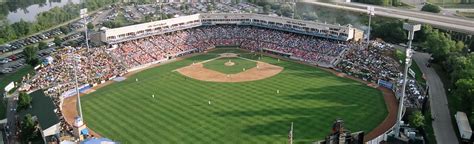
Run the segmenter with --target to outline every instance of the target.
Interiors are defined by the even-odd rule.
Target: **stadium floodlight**
[[[420,30],[422,25],[418,24],[415,25],[404,23],[403,28],[409,32],[408,35],[408,47],[406,50],[406,55],[404,72],[403,79],[402,91],[402,95],[399,99],[399,105],[397,117],[397,121],[395,129],[395,137],[399,137],[401,122],[402,115],[404,108],[404,103],[403,105],[405,94],[406,96],[406,90],[407,76],[408,70],[412,63],[412,59],[411,59],[413,54],[413,50],[411,49],[412,41],[414,37],[414,32]]]
[[[80,10],[80,17],[83,18],[85,30],[85,40],[87,49],[89,50],[88,36],[87,19],[87,8],[84,8]]]
[[[73,54],[72,56],[71,54],[74,64],[73,68],[75,80],[75,87],[77,95],[77,100],[79,116],[80,117],[83,119],[81,103],[80,98],[80,94],[78,81],[77,70],[79,66],[78,67],[77,61],[80,61],[80,56],[76,54]],[[74,49],[74,53],[76,52],[76,48],[72,48]],[[68,47],[71,48],[73,47]]]
[[[367,42],[367,46],[369,43],[370,38],[371,24],[371,17],[375,15],[375,10],[373,6],[368,6],[367,9],[367,13],[369,16],[369,22],[368,29]]]
[[[295,17],[296,11],[296,0],[293,0],[293,10],[292,19],[296,19],[293,17]]]

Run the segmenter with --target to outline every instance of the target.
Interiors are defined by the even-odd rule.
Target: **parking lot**
[[[232,4],[234,3],[222,3],[216,2],[213,8],[208,8],[211,7],[209,3],[160,3],[141,5],[115,6],[110,6],[87,17],[86,16],[87,22],[90,22],[96,26],[96,28],[100,28],[104,22],[110,21],[114,21],[120,13],[131,23],[143,22],[144,16],[160,17],[159,13],[175,16],[174,17],[199,13],[207,13],[209,9],[213,10],[211,12],[217,13],[222,12],[238,13],[249,12],[257,12],[263,8],[247,3]],[[40,60],[45,57],[50,55],[54,50],[54,43],[51,43],[55,36],[62,37],[61,39],[66,45],[79,46],[84,45],[85,36],[82,32],[84,29],[84,21],[81,19],[70,23],[65,26],[67,28],[57,28],[35,35],[8,43],[0,46],[0,73],[10,73],[14,72],[25,65],[25,56],[21,52],[23,48],[30,45],[34,46],[43,41],[47,41],[48,49],[40,50],[38,53]]]

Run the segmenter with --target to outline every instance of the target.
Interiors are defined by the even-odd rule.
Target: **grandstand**
[[[102,29],[100,39],[108,46],[92,48],[88,50],[77,48],[65,48],[53,54],[54,63],[46,66],[38,71],[38,75],[22,87],[26,90],[35,90],[39,88],[45,89],[47,94],[58,96],[70,90],[74,85],[69,68],[63,65],[72,65],[73,57],[79,57],[80,61],[79,66],[84,73],[79,75],[79,84],[98,84],[129,72],[191,53],[201,52],[207,49],[219,46],[234,46],[253,51],[260,51],[278,55],[324,67],[334,67],[341,59],[347,50],[361,46],[362,45],[351,42],[360,40],[361,31],[349,25],[342,26],[298,20],[288,18],[269,16],[257,14],[230,14],[222,13],[218,14],[197,14],[141,24],[112,29]]]
[[[255,14],[228,14],[222,13],[218,14],[198,14],[170,19],[112,29],[103,29],[101,32],[101,41],[111,45],[112,54],[119,58],[131,71],[148,65],[162,62],[184,54],[202,51],[217,46],[239,46],[254,51],[264,51],[307,62],[316,65],[327,67],[333,67],[338,62],[339,58],[346,49],[349,41],[357,41],[361,39],[361,31],[354,28],[350,25],[343,26],[297,20],[287,18],[270,16]]]
[[[292,18],[279,17],[256,14],[246,14],[224,13],[204,13],[202,14],[197,14],[158,21],[134,25],[112,29],[103,29],[101,33],[101,41],[102,41],[108,44],[113,44],[134,39],[137,39],[153,35],[162,34],[196,27],[222,24],[243,25],[254,26],[279,30],[303,34],[336,40],[347,41],[351,40],[358,41],[362,38],[361,31],[353,27],[349,24],[345,26],[322,23],[291,19]]]

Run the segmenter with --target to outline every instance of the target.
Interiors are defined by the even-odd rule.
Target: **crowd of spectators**
[[[44,89],[47,95],[51,96],[56,107],[56,113],[60,119],[61,127],[61,131],[71,132],[72,127],[66,123],[61,111],[60,105],[62,93],[71,89],[74,89],[75,85],[74,68],[76,62],[77,66],[78,85],[99,83],[112,77],[124,74],[126,71],[125,67],[111,57],[107,52],[104,47],[90,48],[92,49],[67,47],[58,51],[52,55],[53,61],[36,70],[36,75],[31,78],[25,78],[21,90],[32,91],[39,89]]]
[[[404,100],[404,104],[406,107],[413,108],[422,108],[424,103],[427,100],[424,91],[420,85],[418,85],[414,79],[408,79],[407,82],[406,87],[406,91],[405,89],[406,95]],[[403,81],[404,80],[399,80],[398,83],[401,86]],[[401,87],[398,88],[401,92]]]
[[[383,80],[389,82],[396,83],[398,79],[400,72],[400,65],[391,55],[392,48],[385,46],[372,44],[368,46],[361,46],[350,48],[344,57],[335,67],[345,73],[361,78],[367,81],[376,82],[379,80]]]
[[[392,90],[396,91],[399,96],[401,96],[401,89],[403,82],[401,79],[402,75],[401,71],[402,68],[399,62],[393,58],[393,54],[394,50],[392,45],[373,42],[368,46],[351,47],[347,52],[342,60],[337,64],[336,69],[353,76],[358,77],[364,80],[377,83],[379,79],[392,84]],[[426,97],[424,93],[422,88],[417,84],[415,80],[409,79],[407,82],[406,95],[404,103],[406,107],[413,108],[421,108],[426,100]]]
[[[142,39],[129,41],[118,44],[118,47],[112,50],[114,54],[120,56],[123,61],[131,68],[171,57],[179,56],[180,53],[196,50],[203,50],[217,46],[239,46],[243,48],[255,51],[261,50],[261,48],[270,49],[277,52],[288,54],[295,58],[309,62],[324,65],[333,65],[336,59],[340,57],[344,51],[350,47],[357,46],[360,44],[317,38],[317,37],[269,29],[247,26],[223,25],[208,26],[179,31],[171,33],[153,36]]]
[[[203,42],[198,42],[198,39],[192,34],[198,32],[190,31],[180,31],[176,32],[162,35],[157,35],[146,38],[124,42],[119,44],[117,48],[111,49],[111,52],[123,60],[126,65],[131,68],[158,61],[178,56],[183,53],[194,50],[206,49],[208,45]]]
[[[74,82],[75,82],[74,72],[75,62],[77,65],[77,73],[79,85],[99,83],[102,81],[118,75],[124,74],[127,70],[119,62],[113,59],[105,49],[105,47],[90,48],[92,49],[88,50],[85,48],[79,48],[67,47],[58,51],[52,55],[52,62],[38,69],[35,76],[24,85],[25,90],[45,89],[47,94],[52,96],[56,96],[60,93],[68,90],[75,86]]]

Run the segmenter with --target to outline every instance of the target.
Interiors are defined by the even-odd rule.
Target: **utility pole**
[[[293,12],[292,19],[295,19],[296,9],[296,0],[293,0]]]
[[[369,23],[368,28],[369,26],[368,30],[367,41],[367,45],[369,45],[371,29],[371,17],[375,15],[375,11],[374,7],[370,6],[368,6],[367,9],[367,13],[369,16]]]
[[[419,30],[421,29],[421,25],[419,24],[414,25],[406,23],[404,23],[403,28],[409,32],[408,35],[408,48],[406,49],[406,53],[405,66],[403,78],[402,95],[399,99],[399,105],[397,117],[397,121],[395,129],[395,137],[400,137],[400,133],[401,121],[404,108],[404,99],[406,94],[406,90],[407,76],[408,70],[412,63],[411,63],[413,51],[411,48],[413,37],[414,39],[414,32]]]
[[[83,18],[84,25],[85,29],[85,39],[87,50],[89,51],[88,35],[87,20],[87,8],[84,8],[80,10],[80,14],[81,18]]]
[[[76,55],[75,56],[76,48],[74,48],[74,54],[72,56],[74,64],[73,68],[74,70],[75,83],[75,87],[77,95],[77,101],[78,107],[79,117],[84,120],[82,112],[82,110],[80,98],[80,94],[78,80],[77,72],[78,66],[77,61],[80,61],[80,56]]]

